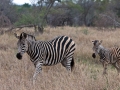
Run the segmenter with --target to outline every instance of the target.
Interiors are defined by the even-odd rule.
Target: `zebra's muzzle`
[[[16,56],[19,60],[22,59],[22,55],[19,53],[17,53]]]
[[[93,58],[96,58],[96,56],[94,52],[92,55]]]

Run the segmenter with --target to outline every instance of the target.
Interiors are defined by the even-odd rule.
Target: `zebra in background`
[[[96,40],[91,42],[93,42],[93,49],[94,53],[92,55],[93,58],[96,58],[96,54],[98,54],[100,57],[100,61],[103,65],[104,68],[103,73],[103,74],[107,74],[106,69],[107,71],[107,65],[110,64],[114,66],[117,70],[119,76],[120,70],[120,48],[119,47],[115,47],[109,48],[110,49],[105,48],[101,45],[102,41]]]
[[[18,52],[16,56],[18,59],[22,59],[22,55],[26,52],[30,57],[30,59],[34,64],[35,68],[35,72],[33,76],[33,79],[35,79],[38,73],[40,73],[42,69],[42,66],[49,66],[54,65],[60,63],[69,71],[73,71],[72,70],[74,66],[74,57],[73,57],[75,49],[75,45],[74,41],[70,38],[66,36],[60,36],[50,41],[35,41],[28,39],[27,40],[28,36],[26,33],[21,33],[21,35],[19,36],[17,44],[18,48]]]

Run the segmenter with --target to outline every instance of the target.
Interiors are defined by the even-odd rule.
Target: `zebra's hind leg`
[[[65,66],[67,70],[71,72],[73,69],[74,65],[74,61],[73,57],[67,57],[66,60],[66,65],[63,66]],[[65,61],[64,60],[64,62],[65,62]]]
[[[61,61],[62,66],[66,67],[67,62],[66,59],[67,58],[63,59],[63,61]]]
[[[72,57],[68,57],[70,58],[66,58],[60,63],[65,67],[67,67],[65,68],[69,71],[72,71],[74,66],[74,58]]]
[[[71,71],[70,63],[66,57],[61,63],[68,71]]]
[[[74,62],[74,58],[73,57],[69,57],[68,59],[67,57],[67,67],[66,68],[71,71],[73,70],[75,63]]]
[[[72,71],[75,65],[73,56],[72,58],[71,65],[71,71]]]
[[[35,70],[35,72],[33,76],[33,80],[35,80],[37,75],[42,71],[42,66],[40,62],[38,62],[35,67],[36,67]]]

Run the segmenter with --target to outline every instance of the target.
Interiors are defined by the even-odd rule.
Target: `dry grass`
[[[14,36],[13,33],[5,34],[1,36],[0,37],[0,86],[0,90],[120,90],[120,76],[117,76],[117,72],[116,71],[113,67],[109,66],[108,70],[108,74],[107,76],[103,76],[102,74],[103,68],[102,66],[97,59],[95,61],[91,56],[92,52],[92,43],[91,41],[96,39],[101,40],[103,40],[103,45],[106,47],[111,47],[115,45],[116,45],[120,46],[120,29],[119,29],[115,31],[98,31],[94,28],[78,27],[62,27],[54,28],[46,27],[43,35],[40,34],[36,35],[37,40],[49,40],[57,36],[62,35],[66,35],[71,37],[76,43],[75,62],[75,67],[73,72],[72,73],[68,73],[66,69],[60,64],[54,66],[48,67],[43,67],[42,73],[38,75],[38,76],[34,86],[32,83],[32,78],[34,71],[34,66],[27,55],[28,54],[25,54],[22,60],[18,60],[15,56],[17,52],[17,48],[16,44],[17,40]],[[24,31],[28,33],[33,33],[33,30],[31,29],[26,28],[21,31],[16,32],[19,33],[23,31]]]

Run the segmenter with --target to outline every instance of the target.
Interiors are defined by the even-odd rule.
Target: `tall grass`
[[[15,55],[16,55],[17,51],[17,40],[14,36],[13,33],[5,34],[0,36],[0,90],[120,90],[120,76],[117,76],[117,72],[116,72],[115,68],[111,68],[111,66],[108,67],[108,75],[104,76],[102,74],[103,68],[101,64],[98,60],[98,56],[96,60],[91,57],[93,51],[92,50],[92,43],[91,41],[96,39],[101,40],[103,40],[103,45],[106,47],[111,47],[115,45],[116,45],[120,46],[120,31],[119,29],[115,31],[98,31],[94,28],[79,27],[75,28],[76,27],[70,27],[66,26],[66,27],[51,28],[49,27],[45,28],[45,32],[42,34],[36,35],[37,40],[49,40],[57,36],[61,35],[65,35],[69,36],[74,40],[76,44],[75,59],[75,67],[73,71],[74,72],[69,73],[61,64],[56,64],[58,65],[47,67],[49,66],[43,66],[42,72],[37,76],[37,79],[34,86],[32,82],[32,77],[34,73],[35,68],[31,61],[29,60],[29,56],[26,54],[24,55],[22,60],[18,60]],[[20,34],[22,31],[33,34],[33,30],[29,28],[26,28],[22,30],[17,32],[16,33]]]

